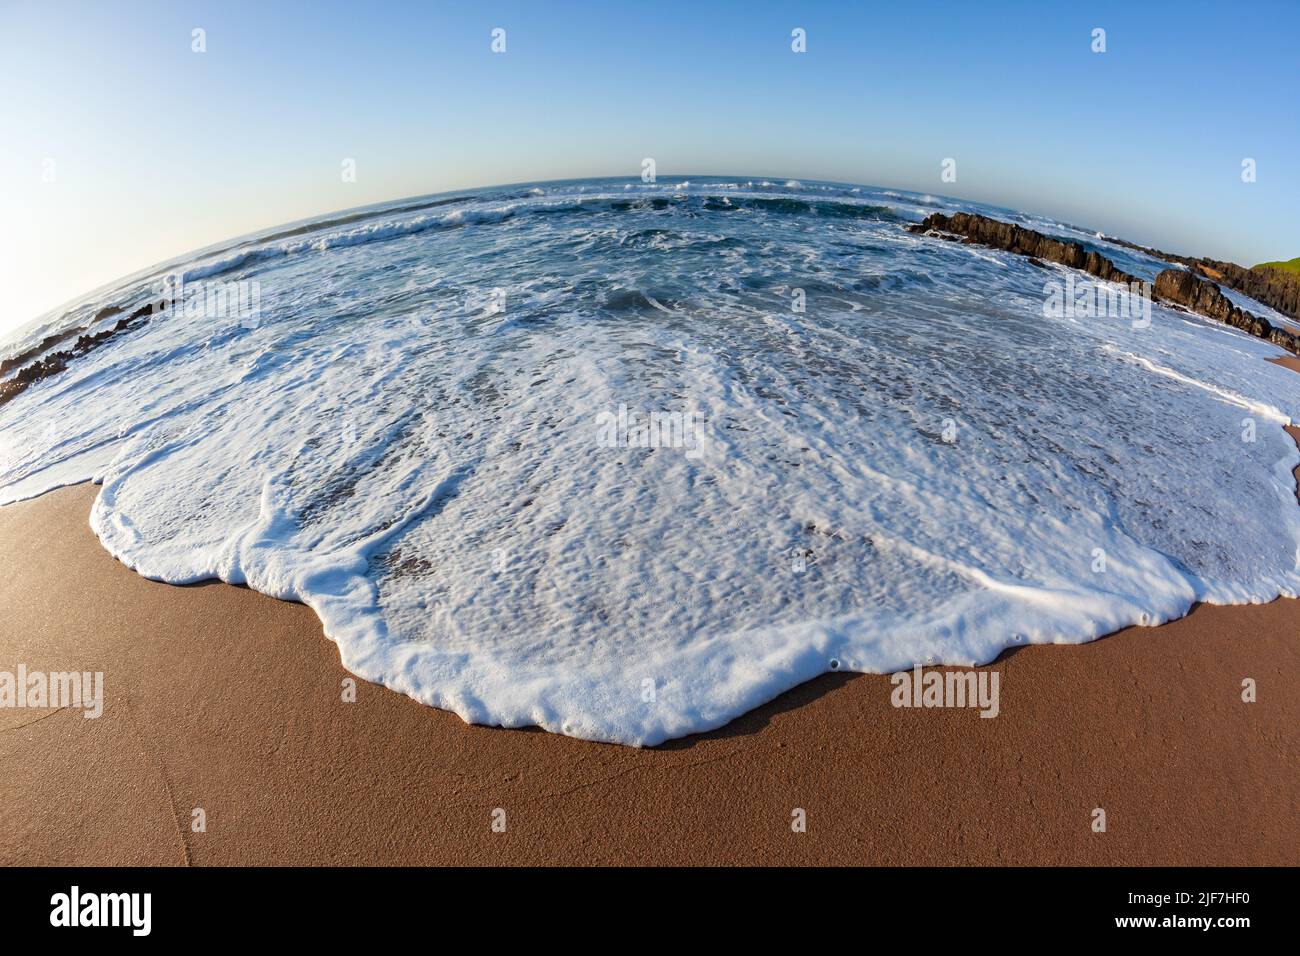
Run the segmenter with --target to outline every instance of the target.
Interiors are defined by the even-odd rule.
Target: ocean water
[[[2,355],[114,303],[130,308],[154,298],[162,272],[182,273],[187,284],[255,282],[261,308],[254,317],[173,308],[0,406],[0,501],[13,501],[88,478],[103,483],[89,521],[108,551],[146,577],[177,583],[215,577],[313,607],[350,671],[470,720],[642,746],[717,726],[828,669],[886,672],[926,663],[983,664],[1015,644],[1087,641],[1123,626],[1180,617],[1195,602],[1257,602],[1297,593],[1300,519],[1291,472],[1300,455],[1281,427],[1300,417],[1300,376],[1264,361],[1281,350],[1198,317],[1156,306],[1146,329],[1120,318],[1044,317],[1044,283],[1067,275],[1007,253],[912,235],[903,226],[933,211],[978,211],[1091,244],[1131,273],[1151,278],[1166,265],[1065,224],[930,196],[853,186],[711,177],[653,184],[610,180],[525,185],[404,201],[273,230],[139,274],[32,325]]]

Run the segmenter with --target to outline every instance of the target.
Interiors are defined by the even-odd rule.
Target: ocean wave
[[[695,177],[656,184],[598,181],[484,190],[444,208],[394,207],[301,233],[298,226],[179,265],[186,278],[255,273],[263,294],[257,321],[170,311],[84,356],[0,407],[0,502],[82,479],[103,482],[91,521],[106,549],[144,576],[177,583],[217,577],[313,607],[351,672],[472,720],[640,745],[717,726],[799,682],[832,669],[880,672],[929,663],[976,664],[1024,643],[1089,640],[1121,626],[1176,618],[1196,602],[1262,601],[1297,592],[1300,516],[1292,473],[1300,454],[1281,426],[1300,417],[1300,376],[1266,362],[1276,347],[1155,305],[1149,329],[1102,318],[1054,325],[1042,319],[1043,273],[1020,257],[977,258],[970,247],[909,234],[896,221],[917,199],[853,187]]]
[[[413,236],[430,230],[499,223],[520,215],[543,216],[570,213],[599,213],[683,209],[722,212],[741,210],[759,211],[771,214],[896,222],[909,221],[887,206],[823,198],[700,193],[658,194],[628,199],[611,196],[560,197],[541,202],[533,199],[547,194],[531,191],[519,195],[535,201],[516,201],[502,205],[465,207],[443,214],[380,220],[349,230],[291,243],[274,242],[241,249],[185,269],[182,275],[184,282],[206,279],[279,258]]]

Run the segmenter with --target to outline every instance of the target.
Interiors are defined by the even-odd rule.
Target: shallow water
[[[1296,594],[1300,515],[1290,471],[1300,456],[1280,426],[1298,417],[1300,376],[1265,362],[1282,350],[1197,317],[1156,307],[1146,329],[1119,318],[1044,318],[1044,283],[1067,275],[1011,254],[911,235],[902,226],[935,210],[1016,213],[866,187],[711,179],[652,184],[609,180],[519,186],[404,202],[267,233],[179,264],[187,284],[257,282],[257,316],[162,313],[0,407],[0,501],[95,477],[104,485],[90,521],[108,550],[147,576],[175,582],[217,577],[312,605],[351,671],[477,722],[541,727],[593,739],[645,745],[718,725],[828,668],[885,672],[927,662],[984,663],[1015,643],[1088,640],[1130,623],[1154,623],[1183,614],[1193,601],[1244,602]],[[1146,279],[1167,265],[1052,221],[1019,216],[1025,225],[1089,243]],[[81,321],[108,302],[130,306],[155,296],[158,274],[145,274],[38,327]],[[660,429],[640,448],[648,414]]]

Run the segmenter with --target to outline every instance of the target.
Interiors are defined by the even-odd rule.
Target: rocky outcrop
[[[915,232],[934,231],[960,235],[972,241],[1056,262],[1086,271],[1108,281],[1132,281],[1122,278],[1112,279],[1090,267],[1086,261],[1079,265],[1081,256],[1095,255],[1104,262],[1108,261],[1096,253],[1087,253],[1081,244],[1054,239],[1024,228],[978,215],[959,213],[950,217],[939,214],[932,215],[918,226],[908,227]],[[1173,263],[1183,265],[1197,274],[1214,280],[1290,317],[1300,319],[1300,274],[1265,266],[1246,268],[1231,262],[1182,256],[1112,237],[1106,237],[1107,241]],[[1047,248],[1058,251],[1065,258],[1057,258],[1013,246],[1032,248],[1044,242]]]
[[[28,364],[35,358],[49,351],[55,346],[73,337],[105,319],[121,313],[123,308],[113,305],[99,309],[88,325],[80,328],[73,328],[47,337],[36,345],[13,357],[0,361],[0,378],[7,376],[15,369]]]
[[[1294,353],[1300,353],[1300,337],[1234,305],[1222,292],[1216,283],[1200,278],[1191,272],[1177,269],[1168,269],[1158,273],[1154,286],[1154,294],[1158,299],[1178,305],[1274,343]]]
[[[40,354],[54,345],[71,337],[76,330],[49,337],[33,349],[8,361],[5,368],[0,369],[0,374],[6,373],[16,366],[22,365],[12,377],[0,383],[0,405],[7,403],[31,385],[64,370],[71,360],[94,350],[116,335],[140,325],[151,315],[166,308],[166,301],[146,305],[99,332],[81,334],[69,349],[54,352],[37,361],[25,364],[33,355]],[[120,313],[121,308],[114,306],[96,312],[95,321]]]
[[[1059,239],[1010,223],[975,214],[957,213],[950,216],[936,213],[928,216],[922,223],[907,227],[914,233],[959,236],[967,242],[976,243],[1027,256],[1033,260],[1053,262],[1084,271],[1105,281],[1129,284],[1140,282],[1137,278],[1119,269],[1108,259],[1096,251],[1088,250],[1080,244]]]
[[[1195,267],[1201,270],[1211,267],[1221,274],[1221,281],[1229,287],[1290,317],[1300,318],[1300,275],[1269,267],[1244,268],[1234,263],[1200,260]]]
[[[1105,281],[1132,284],[1142,281],[1117,268],[1109,259],[1076,243],[1055,238],[1009,223],[975,214],[959,213],[949,216],[937,213],[907,228],[914,233],[979,244],[1027,256],[1032,264],[1040,266],[1046,260],[1084,271]],[[1193,263],[1189,270],[1167,269],[1158,274],[1152,291],[1153,297],[1188,309],[1273,343],[1300,355],[1300,337],[1234,305],[1222,292],[1216,283],[1198,277],[1215,271],[1227,276],[1224,268],[1241,268],[1220,262],[1207,269],[1202,263]],[[1128,243],[1122,243],[1128,247],[1141,249]]]
[[[47,352],[58,344],[71,338],[81,330],[75,328],[55,335],[48,336],[36,345],[19,354],[0,362],[0,378],[7,376],[15,369],[20,368],[30,362],[38,356]]]
[[[1107,241],[1174,263],[1183,265],[1195,272],[1218,282],[1290,317],[1300,319],[1300,274],[1265,266],[1246,268],[1234,263],[1204,258],[1187,257],[1140,245],[1108,236]]]

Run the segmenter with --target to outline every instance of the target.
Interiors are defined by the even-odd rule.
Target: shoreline
[[[1295,739],[1300,703],[1287,698],[1300,677],[1300,600],[1225,607],[1197,604],[1185,617],[1156,628],[1133,627],[1085,644],[1015,647],[976,671],[1000,673],[1003,699],[995,720],[969,708],[895,709],[889,675],[828,674],[795,688],[718,730],[642,749],[582,741],[540,731],[485,728],[358,679],[355,704],[340,700],[346,673],[312,610],[217,581],[176,587],[143,579],[106,553],[85,520],[97,486],[80,484],[0,509],[5,568],[0,603],[10,624],[0,645],[0,668],[103,671],[104,714],[91,721],[72,711],[0,710],[0,829],[17,838],[0,842],[0,861],[7,864],[542,863],[1241,864],[1300,864],[1300,777]],[[1243,677],[1257,681],[1258,701],[1241,701]],[[1107,832],[1093,833],[1092,812],[1106,809]],[[807,832],[790,830],[795,807],[806,812]],[[506,833],[490,829],[495,809],[506,810]],[[202,833],[190,825],[199,808],[207,821]]]

